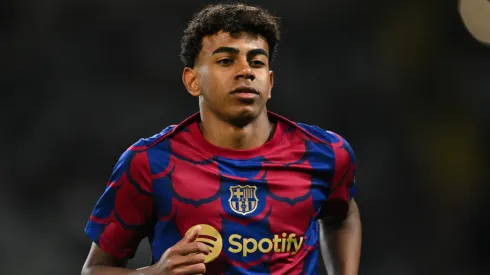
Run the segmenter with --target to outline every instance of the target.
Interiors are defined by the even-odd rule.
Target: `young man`
[[[360,254],[361,226],[357,207],[353,199],[356,164],[354,154],[348,143],[338,135],[313,126],[293,122],[266,110],[266,101],[272,97],[273,73],[269,67],[279,41],[279,28],[276,19],[265,10],[241,4],[208,6],[197,14],[190,23],[182,39],[183,81],[189,93],[199,99],[200,112],[150,138],[142,139],[128,149],[118,161],[105,191],[97,203],[86,228],[86,233],[94,241],[81,274],[316,274],[320,247],[336,274],[357,275]],[[150,266],[137,270],[124,269],[127,259],[132,257],[140,241],[147,236],[150,241],[153,259]]]

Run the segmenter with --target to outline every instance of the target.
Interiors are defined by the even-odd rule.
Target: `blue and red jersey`
[[[205,140],[199,128],[200,114],[195,114],[178,125],[168,127],[158,134],[138,141],[124,152],[117,163],[104,192],[96,204],[85,230],[89,237],[102,249],[118,258],[132,258],[142,238],[148,238],[151,247],[153,262],[157,261],[167,249],[175,244],[195,225],[201,225],[202,231],[198,240],[209,246],[211,253],[206,258],[207,274],[316,274],[319,255],[319,229],[317,220],[327,215],[344,217],[355,191],[356,160],[350,145],[338,134],[313,126],[290,121],[269,111],[269,119],[277,124],[270,140],[260,147],[249,150],[234,150],[217,147]]]

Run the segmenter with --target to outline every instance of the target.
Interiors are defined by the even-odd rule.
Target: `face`
[[[202,41],[202,47],[194,68],[186,68],[182,77],[189,93],[200,98],[200,104],[201,112],[212,112],[222,119],[230,121],[249,121],[264,113],[267,100],[271,98],[271,91],[273,84],[273,73],[269,69],[269,48],[267,42],[261,36],[245,33],[234,35],[224,32],[220,32],[215,35],[204,37]]]

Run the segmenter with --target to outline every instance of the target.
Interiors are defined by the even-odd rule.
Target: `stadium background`
[[[488,195],[489,157],[490,49],[475,41],[466,30],[458,14],[456,1],[440,0],[304,1],[293,2],[275,1],[247,1],[268,8],[281,17],[283,38],[277,59],[272,68],[276,74],[276,83],[269,109],[297,121],[310,123],[338,132],[350,141],[356,152],[359,164],[357,200],[361,210],[364,232],[363,252],[360,275],[447,274],[489,274],[485,263],[489,242]],[[138,138],[152,135],[170,124],[178,122],[197,110],[197,101],[189,96],[181,83],[182,66],[178,56],[182,31],[195,10],[203,5],[203,1],[7,0],[0,3],[1,117],[1,148],[0,237],[0,274],[79,274],[90,244],[82,229],[119,155]],[[146,265],[149,259],[148,246],[144,243],[130,266]]]

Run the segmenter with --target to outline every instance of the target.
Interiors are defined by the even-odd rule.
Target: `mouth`
[[[240,86],[232,91],[231,94],[248,95],[246,94],[255,95],[259,95],[259,93],[255,88],[248,86]]]

